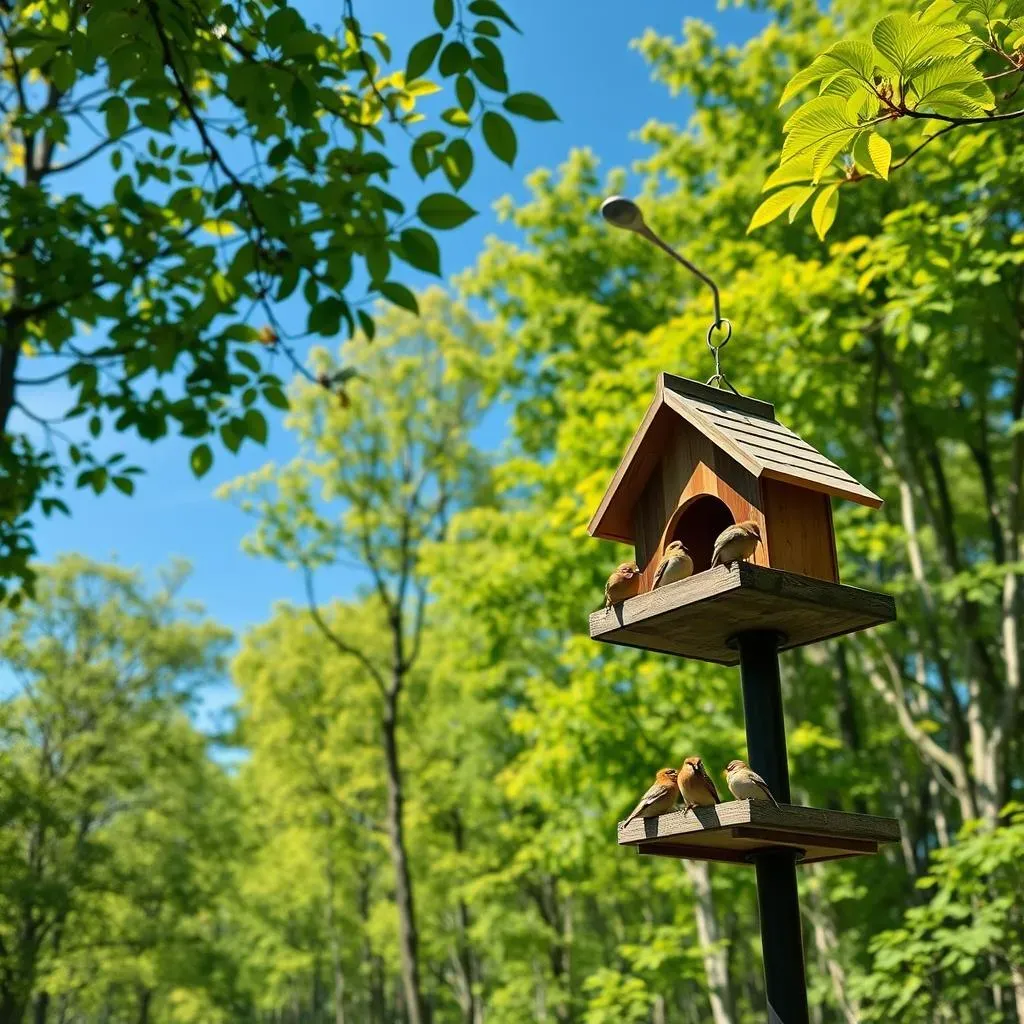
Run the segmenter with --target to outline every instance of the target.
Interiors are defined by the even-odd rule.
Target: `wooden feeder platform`
[[[809,863],[876,854],[880,844],[898,842],[901,835],[897,819],[784,804],[777,808],[766,801],[739,800],[693,809],[686,815],[680,810],[656,818],[638,819],[618,827],[618,844],[636,846],[638,853],[682,859],[751,863],[751,855],[769,849],[788,848],[800,851],[799,863]]]
[[[742,562],[730,566],[719,566],[589,615],[590,637],[600,641],[727,665],[739,663],[739,653],[732,641],[738,633],[750,630],[773,630],[781,635],[779,650],[786,650],[869,628],[897,619],[893,596]]]

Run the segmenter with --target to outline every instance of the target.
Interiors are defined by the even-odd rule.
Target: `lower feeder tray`
[[[788,848],[798,850],[798,862],[807,863],[876,854],[880,844],[900,841],[900,827],[897,819],[784,804],[777,808],[768,802],[740,800],[692,809],[687,815],[681,810],[655,818],[639,819],[618,826],[618,844],[636,846],[640,854],[706,861],[748,862],[752,854],[768,849]]]
[[[730,566],[720,566],[590,614],[590,636],[595,640],[729,665],[738,664],[739,653],[732,641],[737,634],[749,630],[770,630],[781,634],[780,650],[806,645],[896,620],[895,602],[891,596],[742,562]]]

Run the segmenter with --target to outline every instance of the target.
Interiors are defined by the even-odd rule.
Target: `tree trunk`
[[[713,948],[720,943],[721,936],[715,912],[708,865],[704,862],[684,861],[685,868],[694,890],[695,900],[695,912],[698,936],[702,949],[710,1002],[714,1024],[734,1024],[734,1001],[728,974],[727,957],[725,950]]]
[[[345,1024],[344,1000],[345,996],[345,979],[342,963],[340,943],[335,917],[335,883],[334,868],[330,836],[327,841],[325,871],[327,885],[326,918],[330,948],[333,985],[333,1008],[335,1024]]]
[[[477,1024],[482,1008],[478,1006],[476,987],[477,983],[477,962],[469,937],[471,918],[469,908],[460,896],[456,905],[457,934],[456,941],[456,960],[461,978],[462,996],[460,1000],[465,1024]],[[466,853],[465,831],[459,809],[455,808],[452,817],[452,834],[454,847],[460,857]]]
[[[860,1017],[860,1007],[857,1001],[848,997],[845,971],[835,954],[838,947],[838,942],[834,928],[826,907],[819,891],[815,888],[809,891],[808,902],[816,950],[831,981],[834,997],[845,1024],[858,1024]],[[814,865],[814,872],[820,883],[821,871],[819,865]]]
[[[146,988],[140,990],[139,997],[138,1024],[149,1024],[150,1018],[150,1008],[152,996],[152,991]]]
[[[394,872],[395,898],[398,915],[398,928],[402,983],[409,1024],[426,1024],[419,973],[418,940],[411,876],[404,836],[403,805],[404,801],[397,738],[397,698],[404,680],[396,673],[397,677],[388,695],[382,725],[387,781],[387,826],[390,855]]]
[[[1011,965],[1011,979],[1014,993],[1016,1013],[1018,1024],[1024,1024],[1024,966],[1017,964]]]

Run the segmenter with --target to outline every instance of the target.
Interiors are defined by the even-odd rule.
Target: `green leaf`
[[[853,156],[857,165],[877,177],[887,181],[891,160],[891,147],[887,140],[874,131],[870,131],[859,136],[853,148]]]
[[[190,465],[193,473],[196,478],[200,478],[205,475],[212,465],[213,459],[212,452],[208,444],[203,443],[196,446],[192,451],[190,457]]]
[[[811,151],[816,155],[829,140],[839,137],[845,143],[852,140],[852,133],[859,129],[858,123],[850,119],[847,113],[847,100],[840,96],[822,96],[811,100],[799,107],[784,125],[786,136],[783,146],[780,165]],[[814,172],[814,163],[812,159],[812,176]]]
[[[967,48],[964,42],[958,38],[955,29],[945,26],[924,23],[901,11],[881,19],[872,30],[872,41],[878,56],[877,62],[882,69],[902,78],[912,77],[914,72],[930,61],[943,56],[957,56],[963,54]]]
[[[219,435],[222,442],[230,452],[235,453],[239,450],[245,435],[242,429],[243,423],[237,418],[233,418],[219,427]]]
[[[508,120],[498,113],[489,110],[484,115],[482,121],[482,130],[484,139],[488,147],[495,156],[512,167],[517,151],[517,142],[514,130]]]
[[[442,157],[442,169],[453,188],[458,189],[469,179],[472,173],[474,162],[473,150],[465,139],[457,138],[449,144]]]
[[[440,276],[441,269],[439,248],[435,239],[427,232],[418,228],[407,228],[401,232],[399,240],[403,256],[406,262],[420,270]]]
[[[124,494],[130,496],[134,493],[134,482],[130,477],[124,476],[115,476],[111,478],[112,485]]]
[[[812,223],[818,235],[819,239],[823,240],[834,222],[838,205],[838,198],[837,191],[840,184],[836,183],[825,186],[814,202],[811,213]]]
[[[439,230],[448,230],[458,227],[476,215],[476,211],[457,196],[441,193],[436,193],[424,198],[417,207],[417,214],[421,221],[429,227]]]
[[[810,198],[817,190],[817,185],[803,186],[803,195],[797,198],[790,207],[788,218],[790,224],[792,224],[801,209]]]
[[[926,108],[934,110],[937,104],[947,105],[951,104],[961,110],[963,116],[974,116],[995,106],[995,100],[983,78],[981,71],[965,58],[947,57],[934,60],[912,81],[910,89],[917,98],[916,109]]]
[[[818,184],[822,176],[831,168],[836,157],[853,143],[858,134],[858,129],[851,128],[845,131],[832,134],[814,150],[814,155],[812,163],[812,183]]]
[[[439,69],[443,77],[447,77],[467,71],[470,67],[470,55],[468,50],[461,42],[453,41],[446,46],[441,54],[439,62]]]
[[[435,20],[442,29],[447,29],[452,23],[454,16],[454,9],[453,0],[434,0],[433,10]]]
[[[444,38],[442,33],[436,33],[418,41],[410,50],[407,59],[405,73],[406,82],[410,82],[418,78],[430,69]]]
[[[119,96],[112,96],[104,103],[104,107],[107,131],[110,138],[117,138],[124,134],[128,127],[130,114],[130,110],[126,101]]]
[[[482,17],[489,17],[497,19],[503,22],[517,32],[521,31],[507,14],[501,6],[493,0],[472,0],[467,9],[472,13]]]
[[[446,110],[442,113],[442,120],[456,127],[465,128],[470,126],[472,122],[467,112],[460,107],[454,107]]]
[[[50,73],[54,86],[62,92],[68,92],[74,85],[76,78],[76,73],[72,55],[68,52],[58,53],[50,66]]]
[[[380,294],[394,304],[413,313],[418,315],[419,309],[415,295],[405,286],[397,282],[383,282],[377,286]]]
[[[540,96],[532,93],[523,92],[510,95],[506,98],[503,105],[510,113],[537,121],[549,121],[558,120],[557,115],[548,102]]]
[[[265,445],[267,440],[268,432],[267,423],[265,417],[258,410],[250,408],[246,412],[244,418],[244,423],[248,436],[261,445]]]
[[[812,175],[813,151],[808,151],[784,163],[768,177],[762,187],[763,192],[779,186],[799,182],[809,182]]]
[[[869,43],[858,41],[844,40],[834,45],[814,60],[809,67],[797,73],[786,86],[779,104],[783,105],[804,88],[816,81],[830,79],[833,83],[844,77],[871,85],[875,61],[875,51]]]
[[[236,349],[234,354],[238,362],[247,369],[254,374],[259,374],[262,368],[258,359],[253,353],[243,349]]]
[[[316,303],[310,309],[307,320],[307,330],[311,333],[318,333],[324,336],[332,337],[339,333],[341,318],[347,308],[345,301],[336,297],[330,297]]]
[[[363,310],[357,310],[356,314],[361,328],[368,341],[372,341],[375,336],[375,324],[372,317]]]
[[[290,409],[290,404],[285,394],[281,388],[277,386],[269,386],[264,388],[263,393],[264,399],[272,406],[279,409],[286,410]]]
[[[781,214],[796,202],[803,203],[807,197],[807,187],[792,186],[783,189],[766,198],[755,211],[747,228],[748,234],[778,218]],[[810,191],[815,191],[811,186]]]
[[[461,108],[468,113],[472,108],[476,98],[476,90],[471,79],[465,75],[460,75],[456,82],[456,97]]]

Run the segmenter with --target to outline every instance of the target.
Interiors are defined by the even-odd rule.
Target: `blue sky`
[[[632,134],[651,117],[684,126],[691,110],[686,96],[674,98],[650,80],[649,69],[629,44],[650,26],[662,34],[678,36],[684,17],[696,17],[712,22],[723,39],[741,40],[759,29],[764,19],[743,10],[718,10],[710,0],[614,3],[609,0],[508,0],[506,7],[524,31],[522,36],[509,35],[503,44],[512,91],[536,91],[550,100],[562,119],[545,125],[516,120],[520,151],[513,170],[478,150],[477,167],[462,196],[482,213],[463,227],[441,235],[444,273],[450,275],[473,263],[488,234],[509,232],[497,223],[491,208],[500,196],[526,197],[523,180],[535,167],[556,167],[573,147],[590,146],[606,167],[627,166],[644,152]],[[267,448],[245,447],[236,457],[218,451],[214,469],[203,481],[194,480],[186,463],[191,444],[171,437],[155,445],[133,445],[129,454],[147,468],[133,498],[72,492],[72,518],[56,517],[39,523],[37,541],[43,561],[69,550],[151,571],[176,555],[188,559],[195,568],[186,595],[202,602],[213,616],[238,632],[266,619],[275,600],[301,600],[300,579],[283,567],[244,555],[238,546],[249,524],[243,513],[212,496],[218,484],[272,460],[287,461],[293,448],[280,422],[272,420]],[[397,56],[430,30],[427,0],[363,1],[355,6],[367,25],[385,32]],[[339,17],[340,0],[299,0],[298,6],[326,29]],[[333,573],[334,595],[351,589],[353,579]],[[490,424],[487,441],[499,445],[503,434],[501,421]],[[102,170],[89,183],[89,191],[103,187]],[[301,329],[302,311],[296,308],[293,329]],[[424,279],[406,278],[415,287]]]

